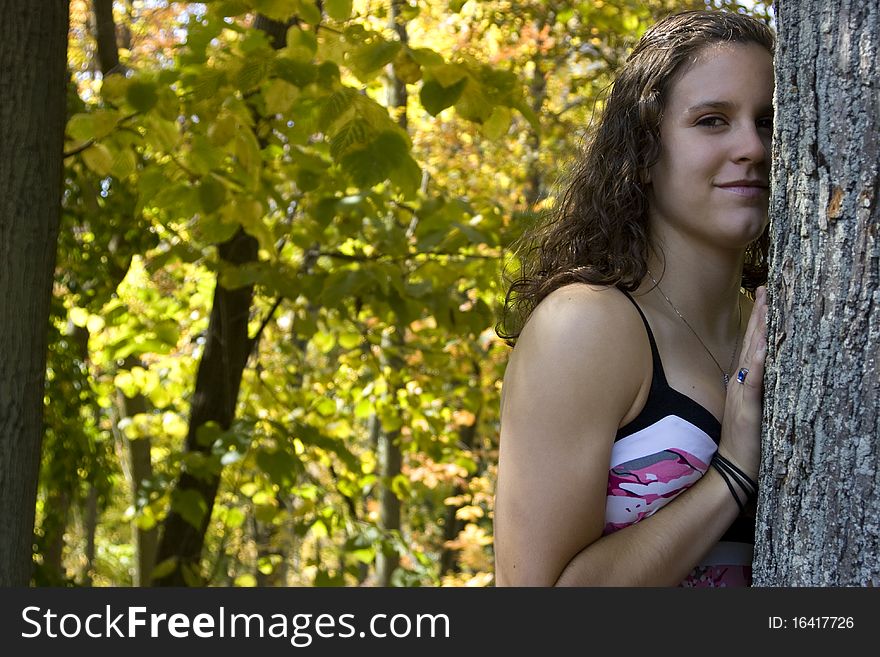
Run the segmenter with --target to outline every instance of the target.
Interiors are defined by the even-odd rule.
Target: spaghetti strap
[[[659,386],[668,387],[668,385],[653,333],[647,320],[643,312],[637,303],[627,291],[621,288],[617,288],[632,302],[642,319],[648,336],[652,354],[653,367],[652,388]]]

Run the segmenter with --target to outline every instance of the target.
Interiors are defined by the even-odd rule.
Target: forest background
[[[770,22],[770,6],[724,2],[475,0],[221,0],[199,3],[147,0],[71,0],[62,220],[53,294],[44,408],[45,427],[35,524],[33,584],[116,586],[167,584],[227,586],[492,586],[492,507],[497,458],[500,385],[510,348],[494,334],[504,293],[502,269],[516,270],[510,249],[525,228],[553,204],[559,183],[578,152],[614,73],[645,28],[667,13],[693,8],[748,12]]]

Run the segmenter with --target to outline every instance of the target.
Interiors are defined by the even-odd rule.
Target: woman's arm
[[[505,375],[498,479],[495,511],[496,573],[498,585],[576,585],[581,586],[674,585],[681,582],[705,553],[712,549],[739,511],[722,478],[713,470],[654,515],[607,536],[602,536],[611,448],[620,422],[630,414],[641,389],[651,382],[645,364],[651,357],[642,322],[619,290],[578,285],[558,289],[536,308],[519,340]],[[748,447],[742,439],[725,453],[748,471]],[[724,428],[746,426],[729,419],[726,411]],[[753,369],[749,377],[758,382],[764,374]],[[746,340],[758,323],[754,312]],[[746,359],[756,356],[754,344]]]

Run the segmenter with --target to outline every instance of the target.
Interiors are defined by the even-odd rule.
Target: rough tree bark
[[[878,65],[880,5],[852,0],[785,0],[776,3],[779,45],[776,56],[776,128],[774,152],[769,298],[770,303],[768,368],[765,383],[765,440],[762,460],[754,583],[766,586],[880,586],[880,306],[878,283],[878,147],[880,143],[880,71]]]
[[[68,1],[20,3],[15,0],[0,0],[0,209],[0,505],[5,513],[0,528],[0,586],[25,586],[30,581],[34,515],[42,434],[42,411],[49,310],[61,209],[62,155],[65,116]]]

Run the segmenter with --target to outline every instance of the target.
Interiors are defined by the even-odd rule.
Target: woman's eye
[[[721,127],[724,123],[722,117],[705,117],[701,119],[697,122],[697,125],[714,128],[714,127]]]
[[[762,128],[772,130],[773,126],[773,118],[771,117],[761,119],[757,122],[759,127]]]

